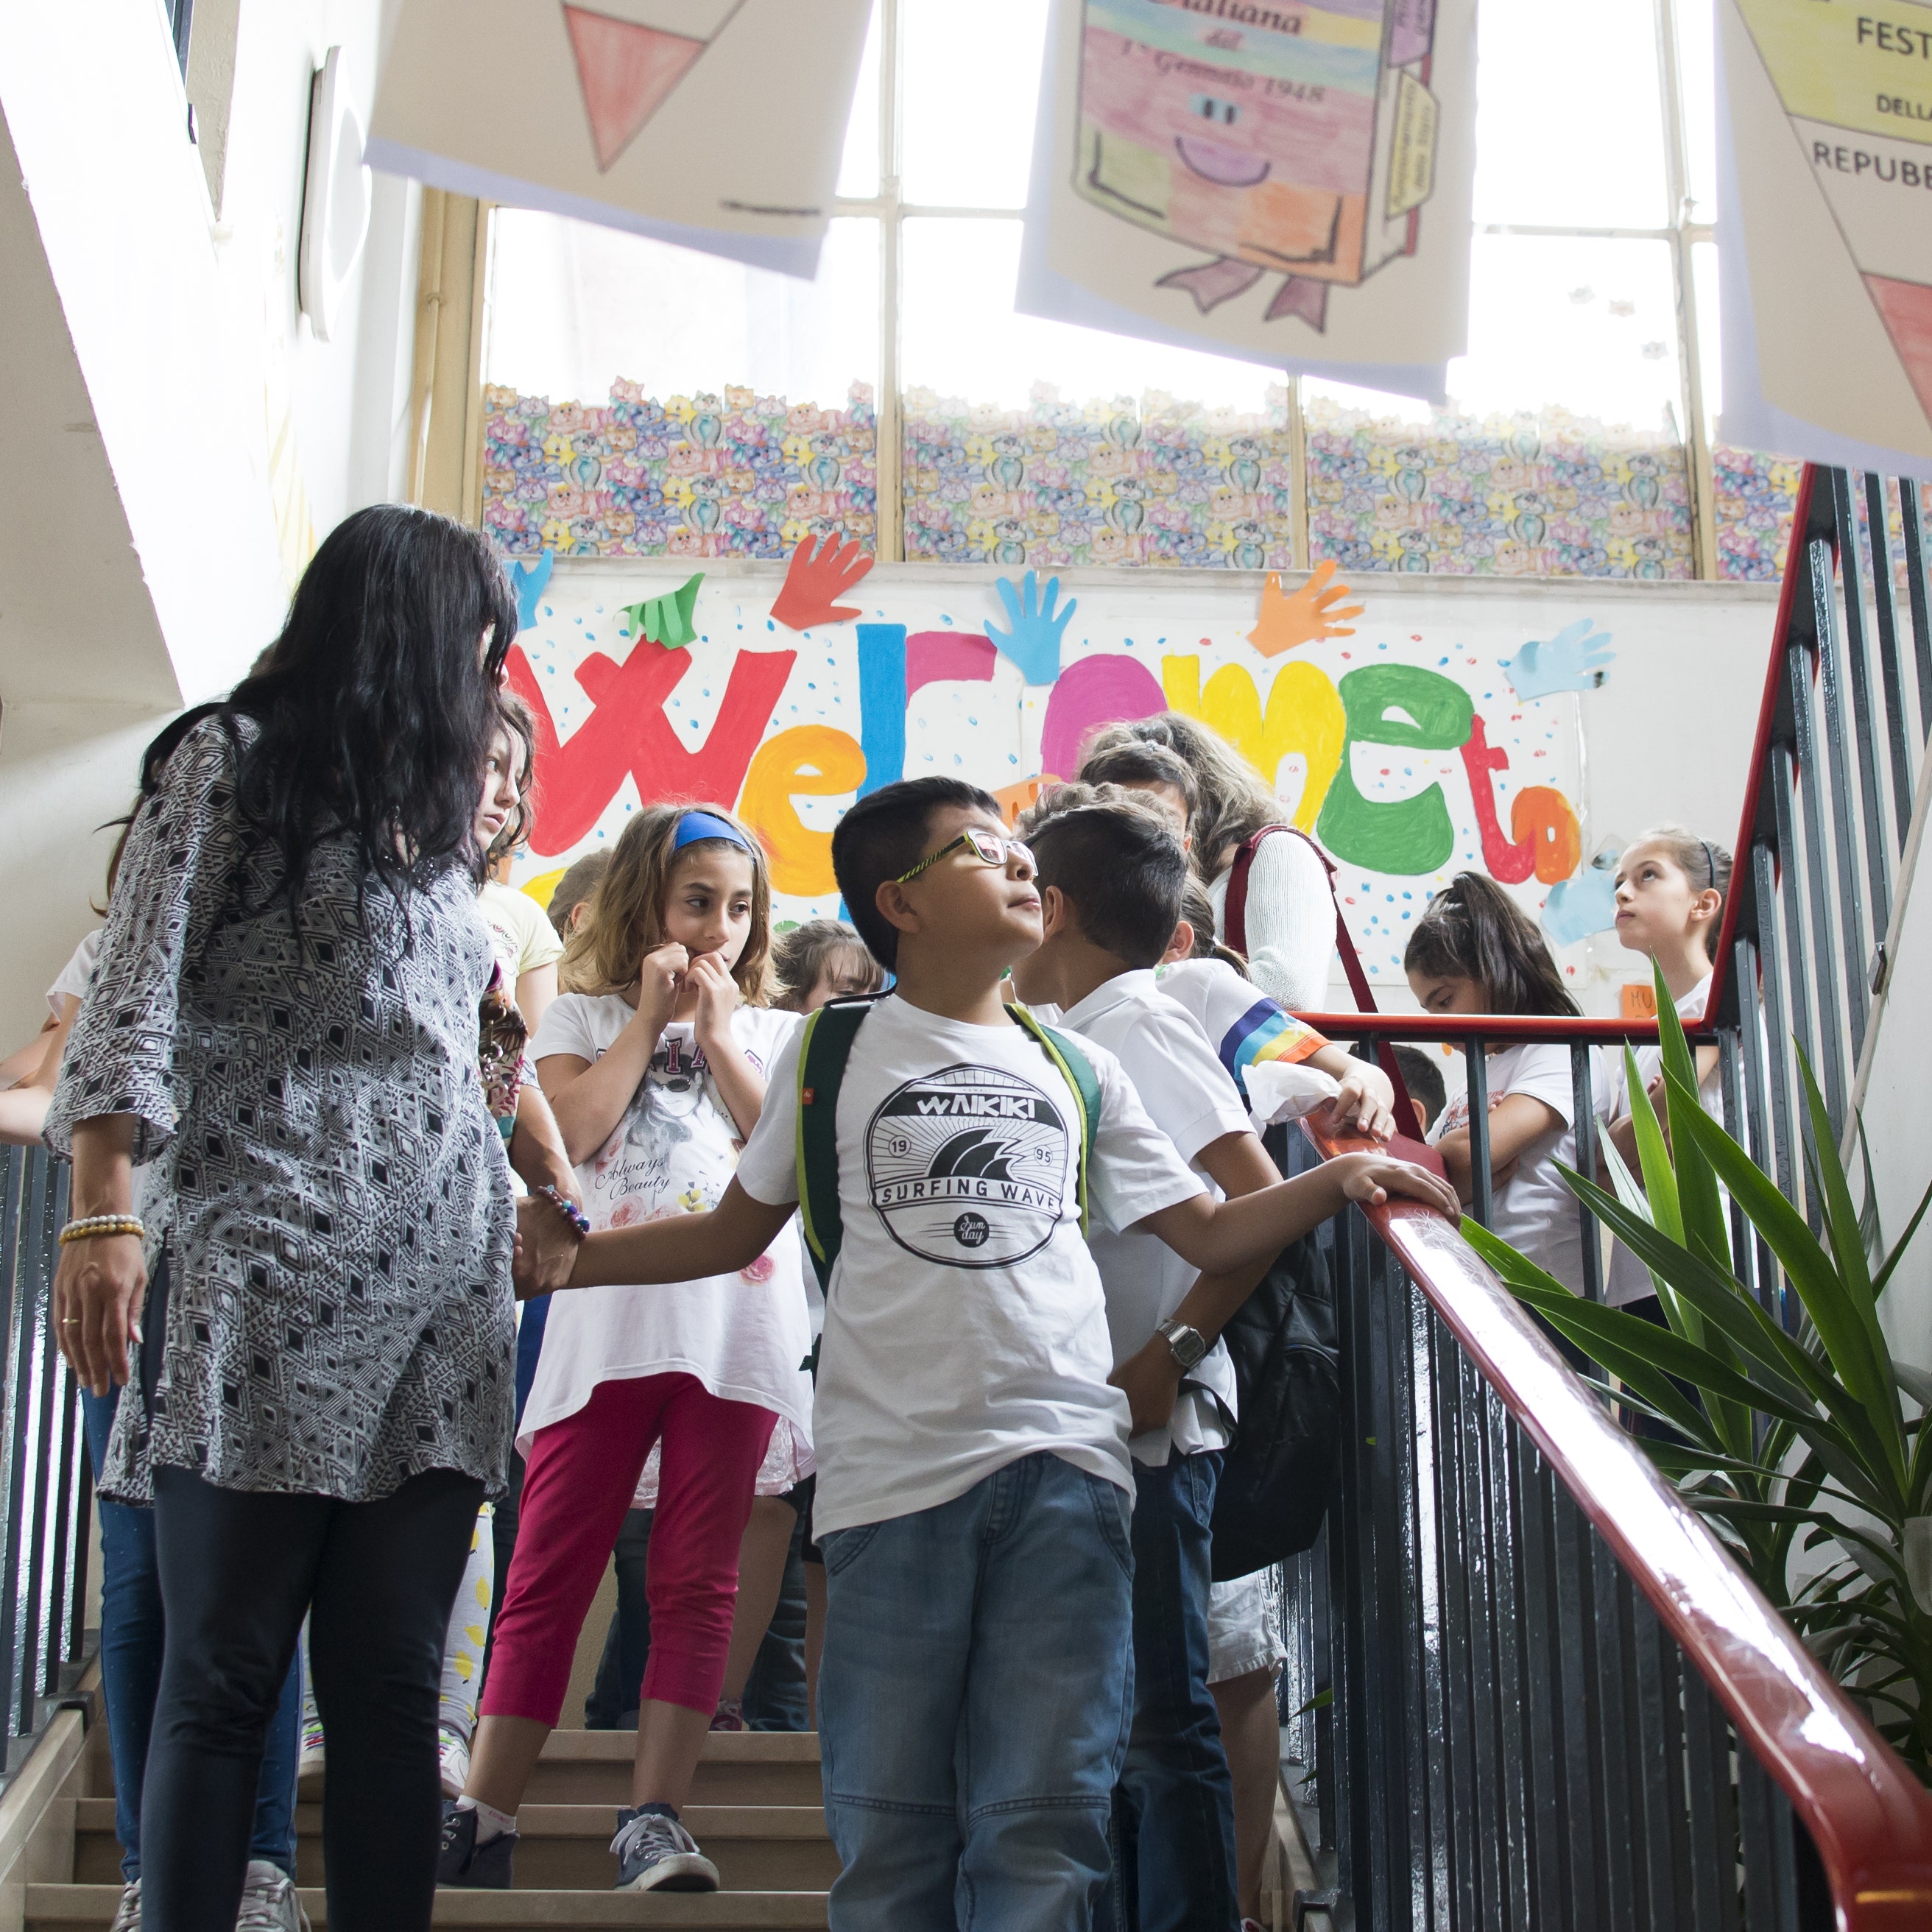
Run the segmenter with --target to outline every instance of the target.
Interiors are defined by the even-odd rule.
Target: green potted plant
[[[1649,1268],[1668,1327],[1579,1298],[1508,1245],[1466,1218],[1464,1233],[1518,1297],[1622,1387],[1593,1382],[1604,1394],[1663,1424],[1642,1445],[1920,1778],[1932,1784],[1932,1374],[1893,1358],[1879,1324],[1878,1303],[1932,1201],[1929,1187],[1901,1239],[1874,1267],[1812,1069],[1799,1053],[1807,1104],[1807,1165],[1824,1240],[1699,1101],[1694,1058],[1660,974],[1657,986],[1668,1133],[1625,1051],[1641,1186],[1606,1138],[1602,1150],[1616,1192],[1566,1168],[1568,1185]],[[1790,1331],[1735,1273],[1724,1200],[1726,1192],[1774,1256],[1802,1316]]]

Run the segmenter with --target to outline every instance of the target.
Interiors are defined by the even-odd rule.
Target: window
[[[1306,567],[1657,578],[1774,574],[1793,467],[1712,445],[1718,399],[1712,0],[1482,0],[1469,352],[1450,365],[1448,408],[1274,375],[1258,365],[1017,315],[1012,307],[1046,12],[1044,0],[878,0],[842,160],[838,209],[812,285],[607,230],[507,208],[493,215],[484,370],[484,518],[508,548],[779,557],[812,530],[839,526],[891,556],[1004,562]],[[1588,88],[1551,82],[1588,72]]]

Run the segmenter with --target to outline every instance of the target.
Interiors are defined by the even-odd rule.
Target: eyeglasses
[[[965,831],[893,881],[901,885],[910,881],[962,847],[969,849],[977,859],[989,866],[1004,868],[1016,858],[1031,870],[1036,869],[1030,848],[1019,841],[1000,838],[975,829]]]

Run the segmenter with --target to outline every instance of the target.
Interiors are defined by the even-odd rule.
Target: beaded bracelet
[[[580,1240],[587,1238],[591,1231],[592,1224],[587,1214],[566,1196],[555,1186],[544,1185],[531,1190],[533,1194],[546,1200],[569,1222]]]
[[[143,1222],[132,1214],[104,1214],[70,1220],[61,1230],[56,1239],[62,1247],[73,1241],[93,1238],[128,1235],[144,1239],[146,1232]]]

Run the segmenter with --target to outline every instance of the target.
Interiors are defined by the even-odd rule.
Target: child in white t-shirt
[[[1562,1044],[1503,1045],[1487,1054],[1492,1232],[1580,1296],[1584,1287],[1580,1205],[1558,1172],[1557,1163],[1576,1165],[1575,1089],[1570,1048]],[[1466,871],[1430,902],[1405,949],[1404,970],[1424,1010],[1432,1013],[1571,1016],[1580,1013],[1537,927],[1502,888],[1485,875]],[[1474,1198],[1473,1150],[1466,1090],[1440,1114],[1432,1138],[1463,1202]],[[1590,1050],[1594,1114],[1607,1117],[1612,1094],[1600,1053]]]
[[[952,1922],[962,1886],[985,1924],[1084,1925],[1109,1868],[1108,1818],[1128,1730],[1131,1648],[1129,1402],[1108,1382],[1113,1356],[1101,1283],[1081,1228],[1154,1232],[1199,1268],[1229,1272],[1261,1261],[1348,1200],[1406,1194],[1448,1212],[1454,1198],[1431,1174],[1371,1155],[1347,1156],[1303,1178],[1216,1204],[1149,1118],[1112,1054],[1068,1034],[1075,1058],[1000,995],[1004,975],[1040,943],[1042,909],[1029,852],[1010,837],[988,794],[938,777],[890,785],[855,804],[833,835],[833,868],[856,926],[897,983],[862,1016],[836,1089],[800,1083],[801,1046],[787,1044],[736,1178],[713,1214],[591,1235],[571,1280],[684,1279],[738,1266],[779,1235],[799,1198],[801,1136],[815,1149],[814,1240],[830,1275],[816,1409],[818,1528],[830,1593],[820,1714],[826,1814],[842,1865],[830,1910],[842,1932],[885,1932]],[[843,1240],[832,1252],[824,1184],[834,1189]]]
[[[1677,826],[1662,826],[1643,832],[1622,854],[1616,872],[1616,932],[1622,945],[1650,958],[1660,968],[1678,1015],[1688,1022],[1703,1018],[1713,975],[1710,947],[1718,932],[1732,871],[1732,854],[1725,848]],[[1613,1247],[1606,1300],[1660,1324],[1664,1318],[1648,1270],[1634,1253],[1618,1243]],[[1642,1179],[1621,1055],[1615,1068],[1616,1108],[1607,1133],[1634,1177]],[[1721,1124],[1724,1116],[1718,1048],[1708,1045],[1694,1048],[1702,1109]],[[1660,1047],[1647,1044],[1634,1052],[1637,1073],[1660,1120],[1666,1113]]]
[[[720,1695],[730,1634],[740,1544],[767,1448],[781,1430],[785,1488],[811,1471],[809,1336],[796,1243],[786,1238],[666,1288],[613,1285],[554,1299],[518,1444],[526,1462],[517,1547],[508,1571],[466,1792],[445,1825],[442,1882],[499,1888],[509,1884],[514,1814],[544,1738],[560,1716],[576,1640],[654,1442],[663,1452],[647,1582],[652,1641],[642,1691],[632,1807],[618,1814],[619,1888],[716,1889],[718,1874],[677,1820]],[[658,806],[633,816],[568,957],[572,986],[552,1004],[531,1049],[595,1226],[614,1229],[703,1214],[724,1196],[764,1102],[766,1074],[797,1020],[764,1006],[770,900],[765,859],[753,835],[720,808]],[[532,1200],[526,1216],[556,1213],[552,1203]]]

